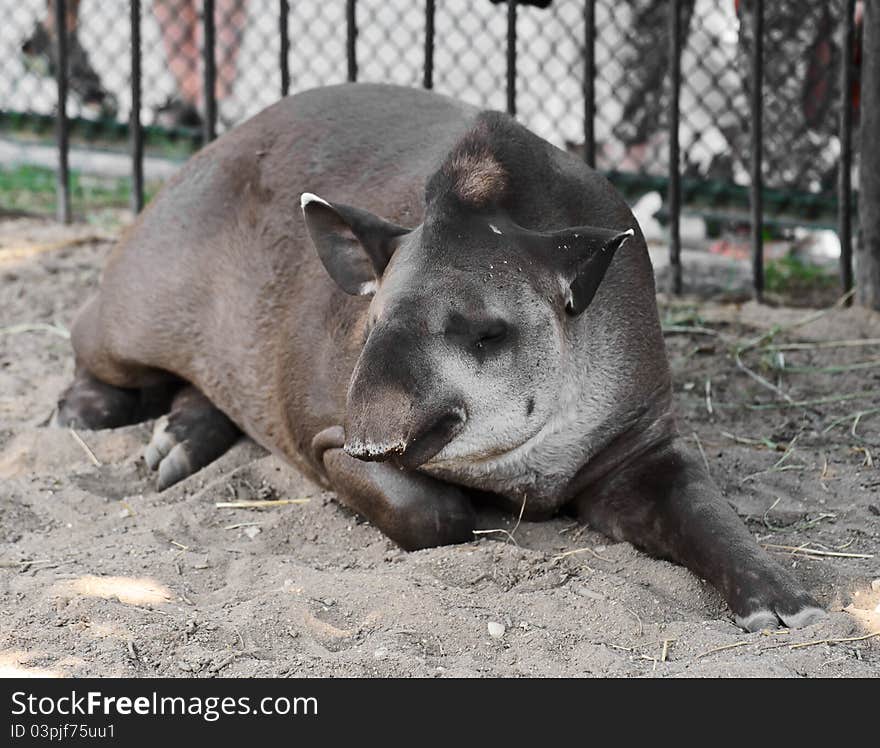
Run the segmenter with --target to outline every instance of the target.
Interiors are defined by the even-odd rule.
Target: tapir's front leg
[[[719,590],[736,616],[737,624],[750,631],[776,627],[781,623],[790,627],[800,627],[816,621],[825,614],[811,596],[779,565],[760,548],[709,477],[701,462],[674,442],[665,445],[609,479],[592,495],[579,500],[579,514],[592,526],[616,539],[629,541],[653,555],[679,562],[710,582]]]
[[[388,462],[365,462],[352,457],[343,451],[344,434],[341,428],[335,427],[319,433],[311,443],[316,456],[322,460],[331,485],[343,503],[366,518],[383,533],[407,551],[472,540],[477,521],[471,501],[459,488],[419,473],[402,470]]]

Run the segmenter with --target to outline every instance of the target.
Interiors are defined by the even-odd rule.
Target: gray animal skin
[[[407,550],[470,540],[476,525],[475,504],[491,499],[530,519],[568,511],[617,540],[628,540],[651,554],[681,562],[719,588],[742,627],[749,629],[810,624],[824,614],[811,597],[758,547],[697,460],[682,447],[671,411],[670,376],[657,313],[652,269],[642,234],[626,203],[602,176],[500,113],[482,112],[434,93],[391,86],[346,85],[313,90],[282,100],[202,150],[167,184],[122,239],[108,261],[99,292],[81,310],[72,329],[76,378],[59,402],[58,422],[88,428],[114,427],[162,414],[145,456],[162,489],[190,475],[225,452],[242,432],[310,476]]]

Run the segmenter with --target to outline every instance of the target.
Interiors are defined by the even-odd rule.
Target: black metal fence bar
[[[435,0],[426,0],[425,13],[425,43],[423,84],[424,88],[429,89],[433,89],[434,46],[435,26]]]
[[[674,294],[680,294],[682,290],[681,246],[680,235],[680,206],[681,200],[679,127],[680,119],[681,61],[682,46],[681,31],[681,0],[671,0],[669,15],[669,70],[670,86],[669,109],[669,169],[668,196],[670,247],[671,289]]]
[[[763,231],[763,178],[762,174],[763,100],[763,31],[764,9],[763,0],[752,0],[753,19],[753,36],[751,54],[750,136],[751,158],[750,200],[751,206],[751,227],[753,278],[755,297],[760,303],[763,299],[764,282]]]
[[[843,29],[841,45],[842,62],[841,67],[840,112],[839,136],[841,147],[838,180],[838,233],[841,247],[840,262],[840,272],[841,282],[844,292],[849,292],[853,285],[852,241],[852,100],[854,26],[855,0],[842,0],[843,10]]]
[[[69,167],[69,137],[67,111],[68,85],[67,73],[68,65],[67,6],[66,0],[54,0],[56,58],[58,62],[56,72],[57,94],[57,115],[56,128],[59,163],[56,179],[57,217],[60,222],[67,223],[71,222],[71,209]]]
[[[141,108],[141,90],[142,86],[141,69],[141,0],[130,0],[131,47],[131,85],[130,140],[130,148],[132,164],[132,178],[131,207],[133,212],[137,213],[142,209],[144,201],[143,154],[143,133],[140,114]]]
[[[211,142],[216,136],[217,107],[216,98],[216,39],[215,34],[216,24],[214,0],[203,0],[203,50],[204,64],[203,77],[203,91],[205,111],[203,130],[203,138],[205,143]]]
[[[516,0],[507,0],[507,59],[506,82],[507,113],[516,116],[516,54],[517,38],[516,33],[517,5]]]
[[[595,0],[585,0],[584,7],[584,23],[585,27],[583,56],[584,60],[583,86],[584,106],[584,148],[583,157],[588,166],[594,169],[596,164],[595,153],[595,85],[596,73],[595,58],[596,36],[595,11]]]
[[[289,0],[280,0],[279,7],[280,61],[281,85],[281,96],[285,97],[289,94],[290,84],[289,53],[290,49],[289,28]]]
[[[355,0],[346,0],[346,20],[347,36],[346,41],[347,63],[347,80],[354,83],[357,79],[357,66],[356,45],[357,31],[356,4]]]
[[[877,141],[880,130],[880,4],[875,0],[864,3],[860,111],[859,220],[859,240],[856,250],[859,257],[856,265],[857,281],[857,302],[880,311],[880,145]]]

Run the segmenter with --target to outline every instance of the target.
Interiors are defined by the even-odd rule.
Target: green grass
[[[824,290],[837,285],[838,281],[836,274],[830,273],[825,268],[806,263],[795,257],[787,256],[780,259],[767,262],[765,266],[765,289],[770,292],[777,293],[789,293],[801,291]]]
[[[120,150],[128,147],[129,125],[113,120],[90,120],[72,117],[69,121],[69,136],[71,146],[102,149]],[[201,146],[201,134],[199,130],[186,128],[166,129],[146,124],[143,128],[145,155],[184,161]],[[25,141],[54,144],[56,135],[56,122],[52,116],[0,110],[0,134]]]
[[[54,212],[56,205],[56,177],[53,170],[43,167],[27,165],[13,167],[0,166],[0,208],[8,211],[45,214]],[[132,183],[131,177],[111,177],[82,173],[73,169],[70,174],[71,203],[73,212],[78,215],[106,208],[125,208],[129,206]],[[145,200],[150,200],[159,187],[159,183],[147,183],[145,187]]]

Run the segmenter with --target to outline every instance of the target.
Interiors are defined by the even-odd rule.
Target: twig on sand
[[[799,342],[780,344],[765,345],[766,349],[785,351],[828,349],[847,347],[856,347],[880,345],[880,338],[869,338],[867,339],[841,340],[822,341],[813,343]]]
[[[51,559],[31,559],[33,560],[13,561],[0,561],[0,568],[5,568],[26,567],[34,564],[51,563]]]
[[[31,559],[20,561],[6,561],[0,562],[0,568],[14,568],[19,567],[23,571],[27,571],[32,566],[38,564],[49,564],[46,566],[40,566],[39,570],[46,570],[51,569],[74,562],[77,558],[70,558],[55,562],[51,559]]]
[[[474,536],[497,533],[504,534],[507,538],[506,542],[512,541],[518,548],[519,545],[514,535],[521,523],[525,508],[527,499],[526,495],[523,495],[523,499],[519,515],[516,523],[511,531],[501,528],[478,530],[471,530]]]
[[[874,554],[868,554],[848,553],[833,551],[825,551],[804,546],[795,546],[772,544],[761,544],[764,549],[785,551],[793,554],[797,554],[813,556],[849,558],[860,559],[870,559],[874,558]]]
[[[798,407],[805,408],[817,405],[822,405],[861,399],[872,399],[876,400],[880,395],[880,390],[867,390],[843,395],[829,396],[797,401],[781,403],[769,403],[753,404],[749,403],[742,406],[749,410],[753,410],[758,411],[792,407]]]
[[[706,471],[707,475],[711,475],[709,464],[707,457],[698,434],[694,431],[692,435],[703,461]]]
[[[863,462],[863,466],[871,468],[873,467],[873,460],[872,455],[868,447],[862,446],[858,446],[854,447],[851,447],[851,452],[862,453],[866,456]]]
[[[555,556],[551,559],[552,563],[556,563],[564,558],[569,556],[586,552],[590,553],[598,559],[609,563],[611,560],[602,556],[593,549],[586,547],[576,549],[569,550]]]
[[[784,400],[790,405],[795,405],[794,400],[789,395],[765,378],[747,366],[741,359],[741,353],[744,349],[737,348],[734,352],[734,359],[738,368],[759,384],[768,389]]]
[[[870,409],[861,410],[854,413],[850,413],[835,419],[822,431],[824,435],[836,427],[853,419],[853,421],[850,432],[854,437],[859,438],[856,432],[860,420],[864,417],[880,413],[880,408],[868,408]]]
[[[514,544],[518,546],[518,543],[515,538],[511,532],[505,529],[501,528],[495,528],[497,529],[472,530],[473,535],[484,535],[488,534],[499,533],[508,537],[508,541],[513,541]]]
[[[737,443],[751,446],[764,447],[775,451],[781,449],[784,451],[784,446],[766,437],[759,438],[742,437],[722,430],[721,435],[734,441]]]
[[[701,326],[681,325],[676,325],[666,325],[662,326],[662,330],[663,334],[698,334],[716,337],[721,337],[721,333],[713,329]]]
[[[789,645],[789,649],[793,650],[795,649],[825,644],[835,644],[862,641],[870,639],[875,637],[880,636],[880,631],[879,631],[856,637],[823,639],[810,641]]]
[[[644,634],[644,627],[641,619],[637,613],[633,610],[625,606],[624,605],[624,609],[632,615],[634,616],[638,624],[638,635],[641,636]]]
[[[831,374],[870,369],[880,366],[880,359],[873,359],[866,361],[858,362],[850,364],[838,364],[826,366],[781,366],[775,367],[778,371],[791,374],[807,374],[824,373]]]
[[[101,463],[91,449],[73,428],[69,428],[70,433],[87,455],[92,463],[97,467],[101,467]]]
[[[749,645],[756,644],[758,641],[741,641],[738,642],[714,648],[697,655],[696,659],[699,659],[715,653]]]
[[[54,325],[46,323],[23,323],[4,327],[0,327],[0,335],[4,334],[15,335],[30,332],[48,332],[64,339],[70,339],[70,332],[65,328],[59,325]]]
[[[302,498],[298,499],[259,500],[247,500],[228,502],[215,502],[215,508],[266,508],[285,505],[298,504],[302,504],[310,502],[311,498]]]
[[[782,456],[775,462],[773,466],[765,470],[750,474],[741,479],[741,484],[756,477],[762,475],[769,473],[796,470],[802,470],[806,467],[799,465],[784,465],[783,463],[793,454],[796,442],[803,431],[803,427],[792,439],[786,447]]]

